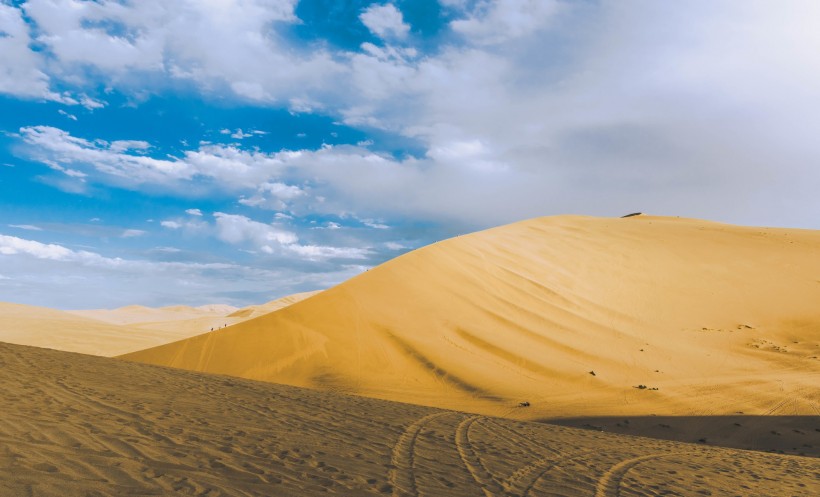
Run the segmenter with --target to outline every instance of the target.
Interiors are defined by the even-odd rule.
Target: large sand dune
[[[812,497],[820,494],[820,459],[760,453],[646,439],[518,421],[309,390],[42,349],[0,343],[0,497],[163,495],[295,496],[327,495],[458,496],[680,496],[722,495],[747,497],[781,495]]]
[[[587,418],[659,415],[692,419],[722,415],[799,416],[812,421],[820,412],[820,231],[741,227],[698,220],[643,216],[620,219],[563,216],[535,219],[451,239],[408,253],[303,302],[223,330],[124,356],[128,360],[500,416],[529,419],[573,418],[582,426]]]

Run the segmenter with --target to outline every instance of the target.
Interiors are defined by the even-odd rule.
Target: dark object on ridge
[[[590,370],[592,371],[589,371],[589,374],[593,376],[596,376],[596,372],[595,374],[594,370]]]
[[[621,218],[625,218],[642,215],[644,213],[640,212],[634,212],[636,213],[632,213],[622,216],[621,217]]]
[[[524,402],[519,403],[519,407],[529,407],[530,405],[530,403],[526,401]]]

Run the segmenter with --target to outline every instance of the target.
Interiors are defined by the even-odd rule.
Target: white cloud
[[[142,236],[146,234],[146,231],[137,229],[125,229],[121,235],[122,238],[131,238],[138,237]]]
[[[390,229],[390,226],[382,223],[371,220],[362,220],[362,223],[366,226],[375,229],[383,230]]]
[[[280,182],[267,182],[260,185],[257,189],[257,193],[249,198],[240,198],[239,203],[253,207],[275,210],[283,210],[288,208],[290,202],[307,194],[305,190],[296,186],[287,184]]]
[[[152,0],[125,3],[112,1],[92,2],[76,0],[30,0],[21,7],[37,26],[37,41],[53,59],[51,64],[60,76],[74,81],[84,79],[87,67],[106,75],[111,84],[139,88],[133,75],[160,74],[171,79],[192,81],[207,91],[225,85],[240,97],[267,101],[290,98],[305,93],[305,88],[317,88],[331,83],[328,76],[343,69],[323,50],[296,52],[284,39],[270,30],[274,24],[299,22],[293,13],[297,0],[224,0],[214,1],[182,0],[171,2]],[[33,52],[28,51],[28,40],[14,38],[15,50],[34,61],[26,63],[21,54],[14,57],[16,71],[40,87],[39,93],[45,92],[49,81],[38,69],[42,63]],[[6,7],[12,15],[20,17],[20,9]]]
[[[176,221],[170,220],[160,221],[161,226],[164,227],[171,229],[179,229],[183,227],[183,224]]]
[[[294,245],[285,246],[286,250],[293,252],[309,260],[336,259],[365,259],[372,253],[371,249],[352,247],[337,247],[310,245]]]
[[[28,27],[20,10],[5,3],[0,3],[0,33],[4,33],[0,38],[0,93],[10,94],[18,97],[41,98],[52,100],[59,100],[58,96],[49,91],[49,77],[40,69],[43,63],[41,55],[33,51],[29,48],[32,41],[30,37]]]
[[[84,263],[100,263],[105,259],[97,254],[86,251],[75,251],[60,245],[54,244],[46,244],[39,242],[6,235],[0,235],[0,255],[11,255],[22,254],[32,256],[39,259],[45,259],[59,261],[74,261]],[[116,260],[110,260],[110,262],[116,263]]]
[[[42,231],[42,228],[39,227],[34,225],[25,224],[21,225],[15,224],[9,224],[8,227],[32,231]]]
[[[271,153],[206,143],[178,158],[154,158],[39,126],[22,134],[44,163],[86,182],[110,182],[126,188],[187,186],[186,195],[205,195],[216,189],[234,194],[246,205],[303,214],[355,211],[363,216],[386,217],[397,214],[464,222],[483,226],[546,213],[567,212],[606,214],[634,208],[749,223],[815,225],[820,214],[810,185],[816,184],[818,152],[812,132],[820,126],[820,112],[811,112],[820,97],[820,61],[814,53],[820,37],[813,23],[820,13],[817,2],[796,0],[784,9],[765,2],[697,1],[669,6],[647,1],[578,3],[529,0],[447,1],[450,9],[458,9],[450,37],[434,51],[419,54],[407,46],[364,44],[359,52],[331,54],[320,44],[302,50],[303,64],[270,29],[270,22],[294,23],[293,2],[168,2],[85,2],[79,12],[60,18],[61,7],[77,6],[68,0],[31,0],[31,14],[45,37],[91,30],[94,36],[117,37],[95,20],[117,20],[124,42],[136,47],[142,37],[161,40],[163,74],[194,81],[205,90],[228,87],[251,98],[276,98],[281,104],[339,115],[348,125],[377,127],[412,139],[424,152],[419,159],[382,157],[359,146]],[[266,183],[301,189],[304,194],[290,199],[257,188]],[[115,64],[86,62],[111,76],[113,86],[128,87]],[[393,24],[402,33],[401,13],[391,4],[373,4],[367,13],[394,11]],[[53,66],[62,75],[73,74],[61,55],[55,52]],[[227,7],[237,11],[227,20],[216,15]]]
[[[185,212],[190,215],[195,216],[203,216],[203,214],[201,210],[197,208],[190,208],[192,209],[187,209]]]
[[[277,254],[284,255],[293,254],[304,260],[317,261],[329,259],[366,259],[372,252],[369,248],[349,247],[339,247],[310,244],[301,244],[298,236],[293,232],[277,224],[267,224],[252,220],[245,216],[218,212],[214,214],[216,221],[215,225],[217,237],[225,242],[233,244],[249,244],[255,249],[267,254]]]
[[[148,142],[140,140],[118,140],[110,143],[107,149],[116,154],[128,151],[136,151],[136,152],[149,150],[151,146]]]
[[[59,108],[58,113],[71,120],[76,121],[78,120],[76,116],[65,111]]]
[[[550,20],[560,10],[560,2],[552,0],[480,0],[468,18],[451,21],[451,27],[454,31],[463,35],[471,42],[479,44],[495,44],[530,35],[537,30],[543,30],[549,27]]]
[[[222,240],[234,244],[249,241],[266,251],[272,251],[274,247],[296,243],[299,239],[294,233],[274,225],[257,222],[243,216],[216,212],[214,216],[216,220],[217,236]]]
[[[75,165],[93,169],[115,179],[120,184],[162,183],[169,180],[190,179],[196,173],[188,164],[175,160],[161,160],[125,153],[131,149],[136,148],[141,151],[148,145],[144,142],[136,141],[118,141],[110,144],[102,140],[90,141],[72,136],[68,133],[57,128],[46,126],[34,126],[19,129],[24,141],[30,146],[33,157],[71,176],[85,177],[88,173],[66,168],[65,165]]]
[[[401,39],[406,37],[410,30],[410,26],[404,22],[402,14],[393,4],[372,4],[360,14],[359,18],[364,25],[375,35],[384,39],[396,38]]]

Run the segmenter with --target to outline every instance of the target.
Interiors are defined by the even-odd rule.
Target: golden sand
[[[241,496],[387,495],[392,496],[593,496],[598,497],[664,495],[693,496],[814,496],[820,494],[820,459],[708,447],[511,420],[323,392],[16,345],[0,344],[0,496],[230,495]]]
[[[691,418],[730,415],[817,416],[820,412],[820,231],[742,227],[697,220],[637,215],[623,219],[563,216],[529,220],[447,240],[401,256],[303,302],[222,330],[124,356],[128,360],[491,415],[525,419],[601,418],[611,416],[686,416]]]

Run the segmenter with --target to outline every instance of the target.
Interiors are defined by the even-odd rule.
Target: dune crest
[[[123,356],[129,360],[433,406],[526,419],[634,415],[704,416],[743,413],[762,415],[818,415],[818,378],[820,349],[820,231],[742,227],[697,220],[642,215],[620,219],[567,216],[534,219],[447,240],[398,257],[321,294],[277,312],[223,330]]]

